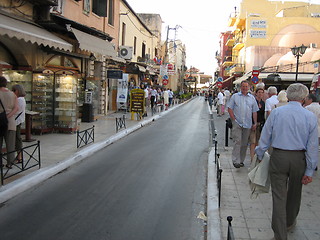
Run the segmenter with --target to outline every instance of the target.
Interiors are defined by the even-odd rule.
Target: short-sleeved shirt
[[[244,96],[240,91],[232,96],[228,104],[228,108],[232,109],[235,117],[235,120],[239,126],[243,127],[244,128],[251,128],[252,126],[252,115],[253,113],[258,111],[259,109],[255,98],[252,94],[248,93]]]

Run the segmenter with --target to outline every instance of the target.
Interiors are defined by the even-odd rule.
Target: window
[[[92,0],[92,12],[99,16],[106,17],[107,17],[107,0]]]
[[[90,12],[90,0],[84,0],[83,3],[83,10],[85,14],[89,14]]]
[[[126,29],[126,24],[124,23],[122,23],[122,42],[121,42],[123,46],[125,45],[125,41]]]
[[[134,47],[133,51],[135,52],[133,52],[135,56],[136,54],[136,47],[137,41],[137,37],[134,37]]]
[[[108,19],[108,24],[109,24],[113,26],[114,24],[114,0],[109,0]]]
[[[144,43],[142,43],[142,58],[144,58],[146,54],[146,44]]]

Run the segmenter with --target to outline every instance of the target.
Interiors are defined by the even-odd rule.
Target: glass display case
[[[74,132],[77,130],[78,122],[78,109],[77,80],[78,82],[76,75],[55,74],[55,87],[54,110],[54,127],[56,131],[63,132]]]
[[[52,74],[35,73],[33,76],[33,80],[32,103],[32,111],[39,113],[33,117],[32,122],[32,131],[37,134],[41,134],[47,132],[52,132],[53,130],[53,87],[54,75]]]
[[[32,86],[32,73],[31,71],[17,70],[3,70],[3,75],[8,81],[7,88],[11,90],[13,85],[17,84],[21,85],[24,89],[26,93],[25,99],[26,101],[26,108],[27,110],[31,110],[31,102],[32,94],[31,96]]]

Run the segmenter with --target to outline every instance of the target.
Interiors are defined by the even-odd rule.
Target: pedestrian
[[[213,101],[213,94],[212,90],[209,90],[208,96],[208,100],[210,108],[211,109],[212,109]]]
[[[276,240],[287,240],[287,230],[292,229],[296,224],[296,219],[300,210],[302,185],[312,182],[312,176],[317,165],[318,161],[318,129],[316,116],[302,106],[303,101],[308,95],[308,88],[299,82],[291,85],[287,89],[287,97],[289,102],[287,105],[274,109],[269,116],[263,128],[258,146],[255,151],[257,155],[258,159],[262,159],[265,152],[269,147],[273,148],[270,158],[270,162],[269,171],[271,184],[273,205],[272,218],[272,228],[274,232],[274,236]]]
[[[225,98],[225,105],[227,106],[231,96],[231,94],[228,88],[225,88],[224,92]]]
[[[3,133],[3,136],[0,136],[0,151],[2,152],[3,139],[5,141],[7,153],[11,153],[7,155],[7,162],[6,167],[10,169],[11,168],[14,161],[15,140],[16,132],[16,124],[14,116],[18,110],[18,103],[16,95],[6,87],[7,85],[7,80],[4,76],[0,76],[0,102],[1,100],[0,109],[1,113],[5,110],[8,121],[8,126],[7,130]]]
[[[15,145],[15,149],[17,152],[16,162],[21,164],[22,160],[22,155],[21,150],[23,146],[21,134],[21,126],[25,121],[25,115],[26,105],[25,96],[26,94],[24,89],[21,85],[17,84],[13,86],[12,87],[12,92],[14,92],[17,97],[18,105],[19,110],[16,113],[14,117],[15,117],[16,125],[16,132]]]
[[[151,95],[150,100],[151,109],[154,109],[154,107],[156,103],[157,91],[155,87],[152,87],[152,89],[150,95]]]
[[[278,99],[277,98],[277,88],[274,86],[270,86],[267,91],[268,91],[269,98],[265,101],[265,107],[266,117],[268,117],[273,109],[275,108],[275,105],[279,103]]]
[[[317,119],[318,127],[318,133],[319,143],[320,141],[320,107],[319,103],[315,94],[310,93],[305,100],[305,108],[308,110],[312,112],[316,115]]]
[[[174,94],[172,90],[173,89],[169,89],[168,91],[169,95],[169,105],[170,107],[173,103],[173,100]]]
[[[259,110],[257,113],[257,125],[256,129],[252,129],[250,135],[250,151],[251,161],[252,163],[253,159],[255,153],[254,151],[256,147],[258,144],[263,126],[265,122],[265,102],[263,101],[264,93],[264,89],[260,88],[256,88],[255,94],[255,98],[257,102],[259,109]]]
[[[277,107],[278,107],[286,105],[288,102],[287,95],[285,90],[281,90],[278,95],[277,98],[279,102],[274,106]]]
[[[244,166],[244,160],[245,160],[248,143],[251,130],[255,130],[257,126],[257,112],[259,108],[255,99],[253,95],[249,93],[249,81],[242,81],[240,87],[240,92],[233,94],[229,102],[228,108],[228,112],[232,121],[233,128],[232,131],[232,137],[234,144],[232,154],[232,161],[235,168],[239,168]]]
[[[165,109],[166,110],[168,110],[169,104],[169,94],[168,89],[165,88],[163,92],[163,97],[164,101],[163,102]]]
[[[225,97],[223,91],[225,90],[221,89],[220,90],[217,97],[217,101],[218,105],[217,112],[219,117],[223,115],[224,113],[225,101]]]

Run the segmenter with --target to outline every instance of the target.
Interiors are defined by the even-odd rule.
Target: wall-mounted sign
[[[121,70],[107,70],[107,78],[116,79],[122,79],[123,77],[123,71]]]
[[[266,38],[266,31],[264,30],[250,30],[250,37],[253,38]]]
[[[266,28],[267,26],[267,21],[265,20],[251,20],[251,28]]]

